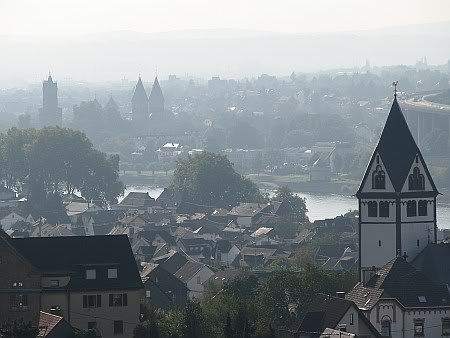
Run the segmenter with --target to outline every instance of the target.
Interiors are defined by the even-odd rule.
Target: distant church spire
[[[164,97],[158,79],[158,77],[156,76],[153,84],[151,92],[149,98],[149,113],[150,113],[153,120],[156,119],[162,119],[164,116]]]
[[[132,120],[138,124],[142,125],[144,123],[148,120],[149,113],[148,115],[148,97],[142,82],[140,74],[136,85],[134,91],[132,98]]]

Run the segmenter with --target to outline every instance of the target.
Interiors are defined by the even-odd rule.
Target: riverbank
[[[257,183],[260,188],[265,190],[270,189],[275,189],[281,186],[287,186],[293,191],[299,191],[307,193],[322,194],[337,194],[350,196],[355,194],[359,186],[359,182],[355,180],[343,179],[333,179],[328,182],[310,182],[308,175],[282,175],[252,174],[247,176],[249,178],[256,183]]]

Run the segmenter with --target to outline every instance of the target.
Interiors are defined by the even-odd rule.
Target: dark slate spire
[[[115,101],[111,95],[108,101],[105,106],[105,110],[111,111],[112,110],[119,110],[117,103]]]
[[[416,155],[420,157],[424,165],[425,170],[428,172],[427,168],[420,151],[410,131],[405,118],[397,101],[397,95],[394,95],[394,99],[387,119],[383,130],[370,162],[368,170],[373,162],[375,154],[379,154],[385,166],[390,179],[396,192],[400,192],[407,177]],[[436,189],[430,175],[429,175],[431,184],[436,191]],[[363,183],[368,175],[367,171]],[[359,190],[361,192],[362,184]]]
[[[145,90],[140,75],[134,91],[132,99],[132,117],[133,121],[140,125],[145,124],[148,118],[148,98]]]
[[[146,101],[148,98],[145,90],[140,76],[139,77],[139,78],[134,91],[132,101],[139,100],[145,99]]]
[[[164,97],[157,77],[155,77],[155,78],[149,98],[149,113],[153,116],[159,116],[163,114],[164,110]]]

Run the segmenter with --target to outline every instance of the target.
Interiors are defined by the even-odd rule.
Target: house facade
[[[81,330],[96,329],[102,337],[111,337],[117,335],[123,337],[132,337],[134,327],[139,323],[140,305],[143,287],[127,236],[58,237],[36,238],[8,238],[5,233],[0,233],[0,275],[7,278],[0,278],[0,318],[8,320],[20,319],[37,323],[40,311],[50,312],[57,310],[70,325]]]

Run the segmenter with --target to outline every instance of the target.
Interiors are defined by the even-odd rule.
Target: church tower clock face
[[[375,148],[357,194],[359,205],[359,259],[361,278],[368,272],[381,267],[398,255],[404,256],[410,262],[429,243],[436,242],[436,196],[439,194],[421,153],[409,129],[396,97],[395,97],[378,143]]]

